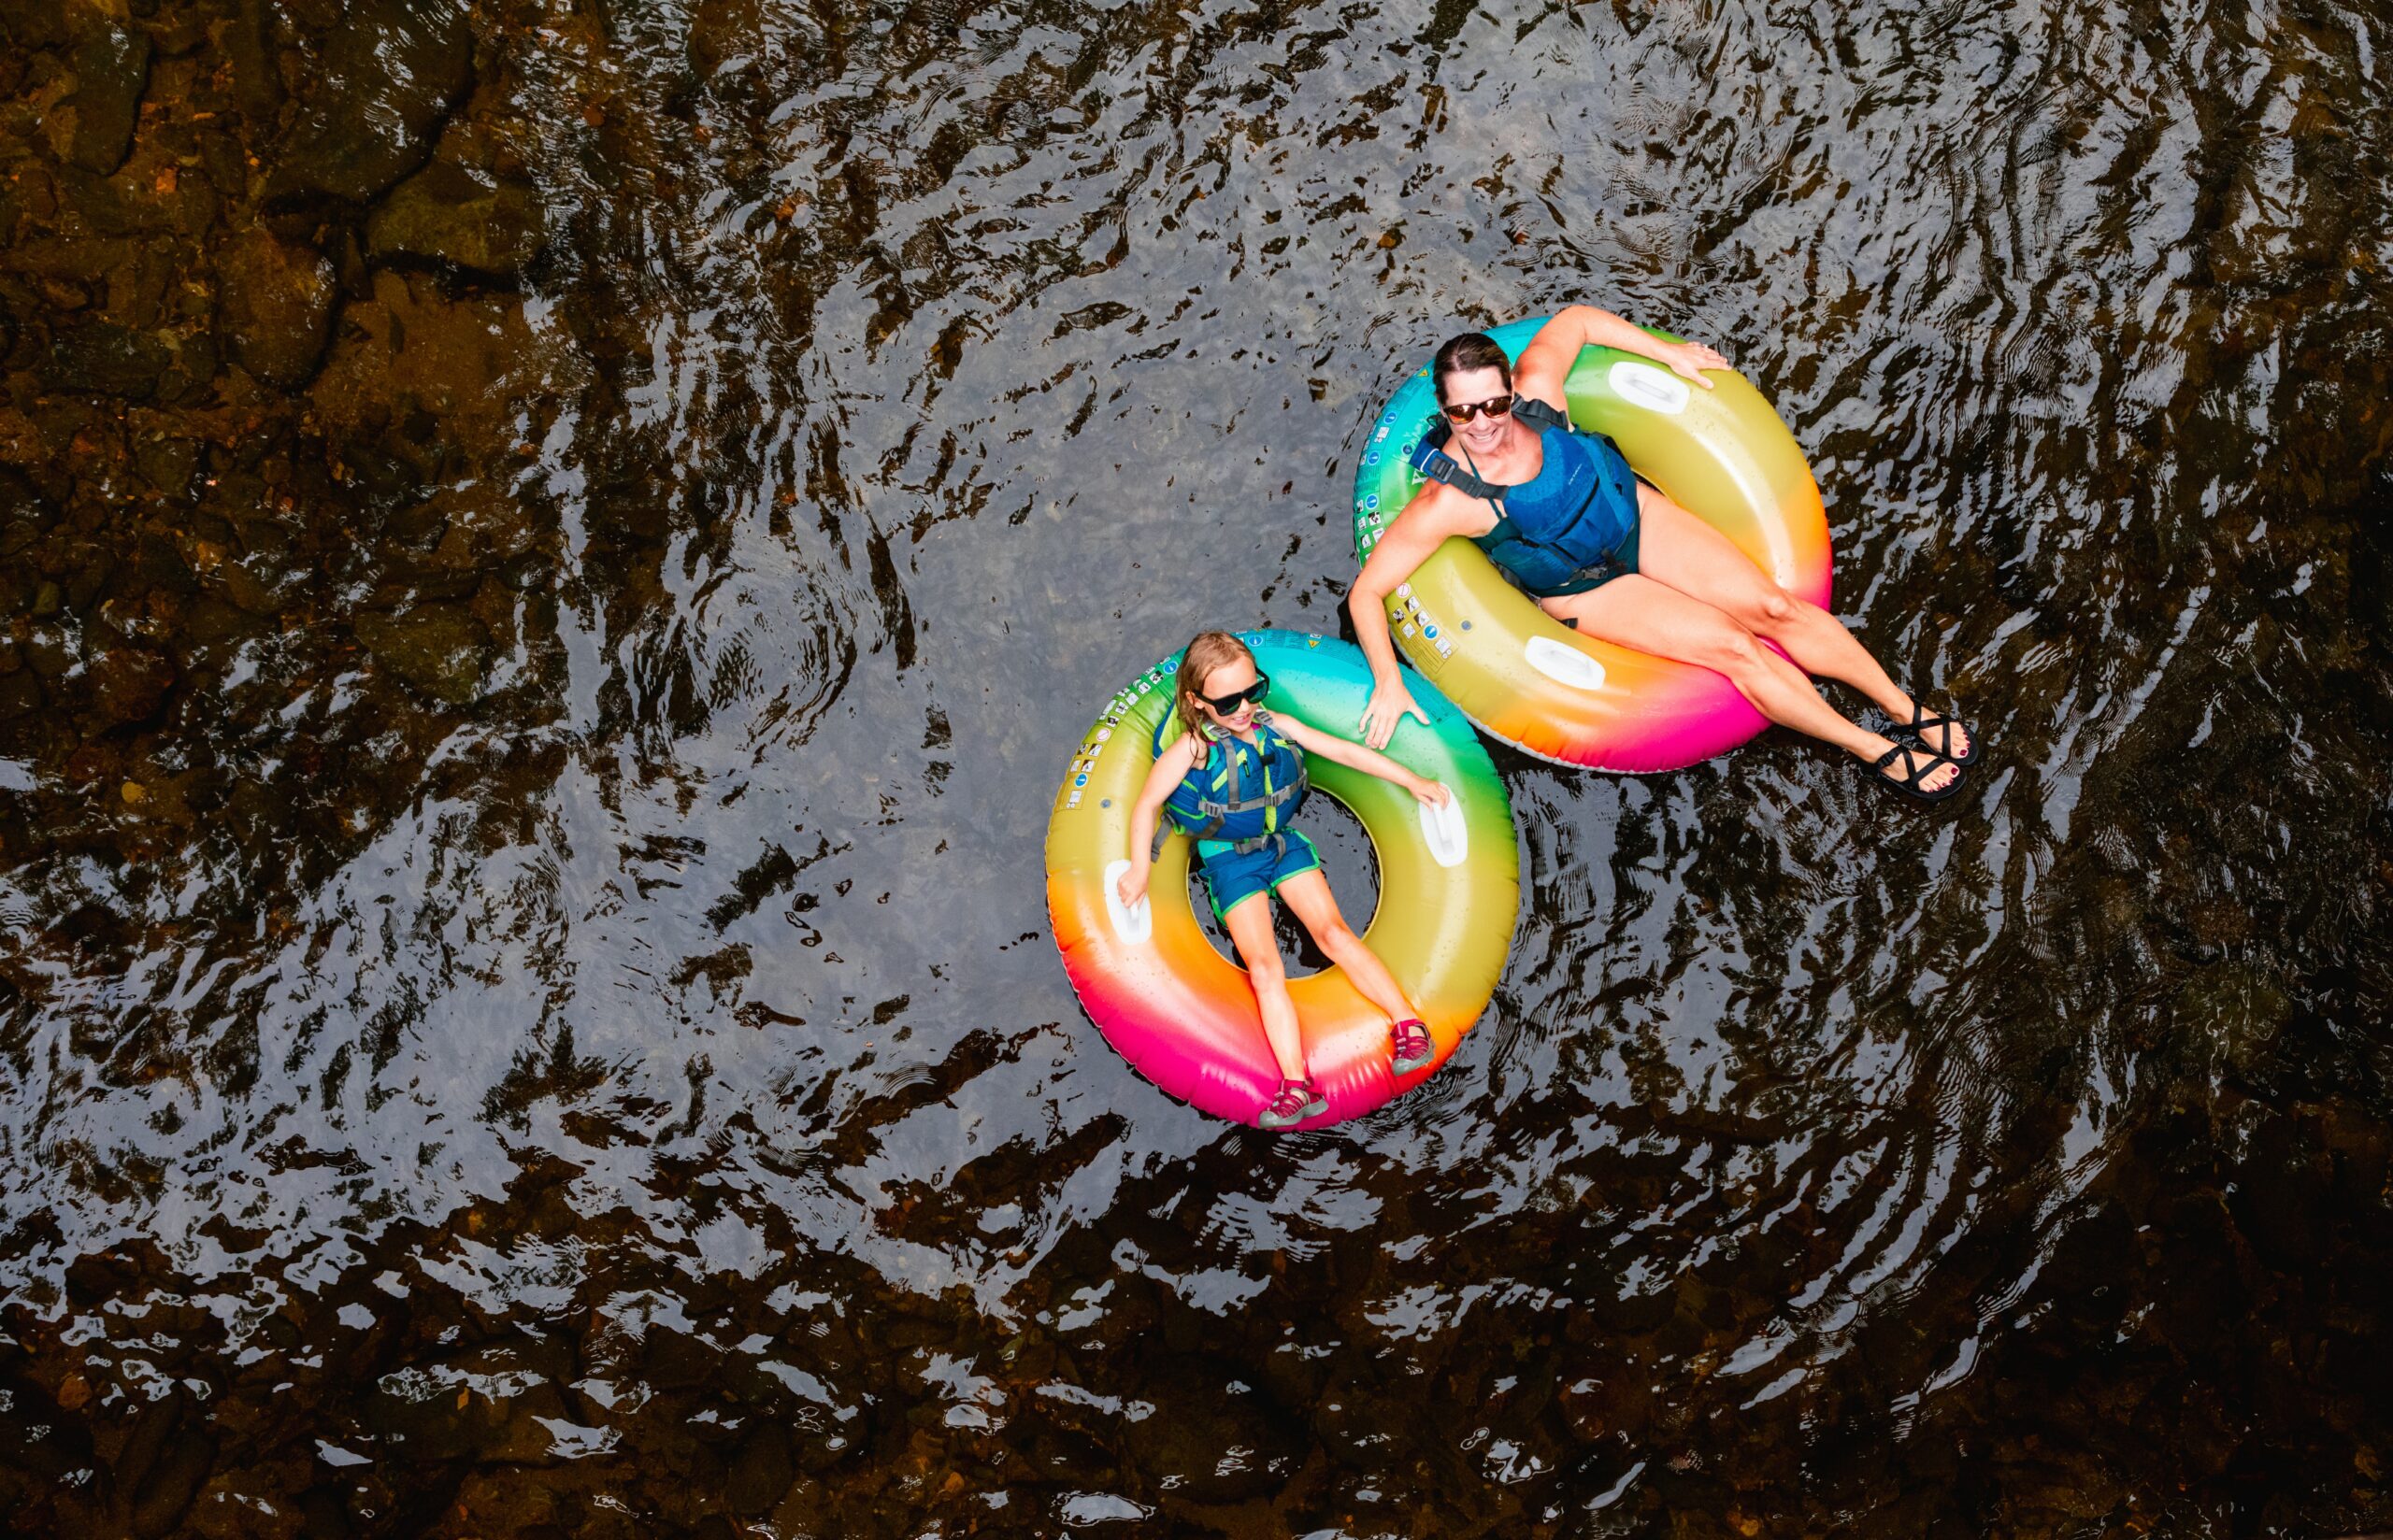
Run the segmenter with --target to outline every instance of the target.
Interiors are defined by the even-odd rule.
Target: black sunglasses
[[[1477,403],[1442,405],[1440,409],[1450,421],[1458,425],[1468,423],[1483,413],[1491,417],[1500,417],[1508,415],[1513,407],[1516,397],[1509,393]]]
[[[1268,674],[1258,673],[1254,682],[1246,688],[1219,698],[1198,695],[1200,699],[1217,714],[1226,716],[1233,714],[1242,706],[1250,701],[1259,702],[1269,690],[1269,679]]]

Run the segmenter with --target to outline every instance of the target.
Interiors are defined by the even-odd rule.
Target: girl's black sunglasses
[[[1258,672],[1255,681],[1244,689],[1222,697],[1198,696],[1216,713],[1225,717],[1234,713],[1249,701],[1259,702],[1269,690],[1268,675]]]

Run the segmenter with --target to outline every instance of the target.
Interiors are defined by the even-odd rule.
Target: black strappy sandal
[[[1889,789],[1920,803],[1937,803],[1957,793],[1965,777],[1957,773],[1944,787],[1931,790],[1919,784],[1942,763],[1957,763],[1926,746],[1897,743],[1870,763],[1875,778]],[[1900,776],[1887,775],[1887,768],[1905,756],[1910,757]],[[1918,763],[1923,756],[1927,762],[1924,764]]]
[[[1892,735],[1898,738],[1907,738],[1923,749],[1958,766],[1967,767],[1979,758],[1974,734],[1967,749],[1956,755],[1948,750],[1954,737],[1954,728],[1966,726],[1949,714],[1926,715],[1914,699],[1911,720],[1895,728]],[[1925,733],[1942,728],[1945,747],[1942,748],[1927,742]]]

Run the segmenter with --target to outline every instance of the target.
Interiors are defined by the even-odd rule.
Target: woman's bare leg
[[[1283,1079],[1303,1080],[1307,1077],[1297,1012],[1287,989],[1283,962],[1278,951],[1268,894],[1260,894],[1235,905],[1222,920],[1245,966],[1259,1005],[1265,1035]]]
[[[1641,573],[1618,578],[1589,592],[1540,601],[1549,613],[1574,621],[1580,634],[1724,674],[1769,720],[1825,741],[1872,762],[1898,745],[1852,722],[1826,702],[1802,670],[1762,644],[1758,636],[1721,610]],[[1909,768],[1923,768],[1922,790],[1940,791],[1960,774],[1959,768],[1923,751],[1909,750],[1888,770],[1893,779]]]
[[[1640,484],[1639,572],[1719,610],[1744,628],[1774,642],[1808,675],[1837,680],[1856,688],[1900,723],[1910,720],[1916,704],[1841,622],[1820,606],[1785,592],[1723,534],[1654,489]],[[1964,754],[1970,741],[1967,730],[1955,725],[1950,745],[1930,745]]]

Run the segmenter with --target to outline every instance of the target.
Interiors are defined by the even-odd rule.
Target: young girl
[[[1278,950],[1268,903],[1247,902],[1277,891],[1304,924],[1317,946],[1391,1021],[1394,1073],[1411,1073],[1434,1058],[1434,1045],[1416,1010],[1384,966],[1342,919],[1310,839],[1289,826],[1306,793],[1303,752],[1396,782],[1426,805],[1443,806],[1453,795],[1444,785],[1420,777],[1380,752],[1257,706],[1269,687],[1246,646],[1217,630],[1193,639],[1177,672],[1174,706],[1186,733],[1160,751],[1131,817],[1130,864],[1118,884],[1123,903],[1134,906],[1147,891],[1157,809],[1168,810],[1175,825],[1194,838],[1210,898],[1246,967],[1282,1081],[1257,1121],[1265,1130],[1285,1130],[1326,1109],[1304,1064],[1297,1015]]]

